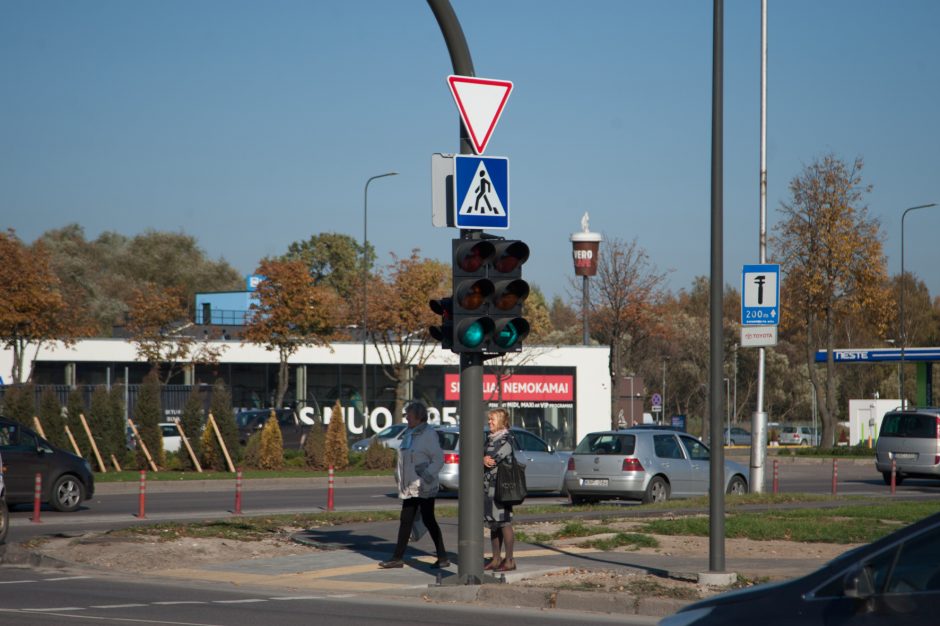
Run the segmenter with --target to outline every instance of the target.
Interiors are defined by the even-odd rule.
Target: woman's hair
[[[510,426],[509,414],[507,410],[502,408],[496,408],[488,411],[488,417],[496,417],[497,430],[508,429]]]
[[[427,422],[428,418],[428,414],[427,409],[423,403],[418,401],[413,401],[406,405],[404,410],[405,414],[411,413],[420,422]]]

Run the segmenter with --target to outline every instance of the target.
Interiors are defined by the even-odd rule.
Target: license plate
[[[582,486],[601,487],[606,487],[608,484],[608,479],[582,479]]]
[[[894,453],[894,458],[898,460],[914,460],[918,457],[916,453]]]

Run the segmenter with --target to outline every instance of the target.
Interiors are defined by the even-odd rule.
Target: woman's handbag
[[[497,465],[497,470],[494,500],[503,505],[517,505],[522,503],[527,495],[527,491],[524,467],[518,463],[513,452]]]

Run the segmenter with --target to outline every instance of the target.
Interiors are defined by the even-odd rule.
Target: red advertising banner
[[[513,374],[502,379],[502,388],[503,400],[509,402],[515,401],[550,402],[574,402],[574,377],[569,375],[531,375]],[[460,374],[445,374],[445,401],[456,401],[460,399]],[[498,396],[497,389],[497,380],[495,375],[484,375],[483,382],[483,401],[496,401]]]

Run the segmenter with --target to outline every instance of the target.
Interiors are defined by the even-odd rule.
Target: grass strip
[[[628,546],[634,548],[655,548],[660,546],[659,542],[655,538],[645,534],[617,532],[612,537],[595,539],[584,542],[578,544],[579,547],[593,548],[603,551],[609,551],[621,547]]]

